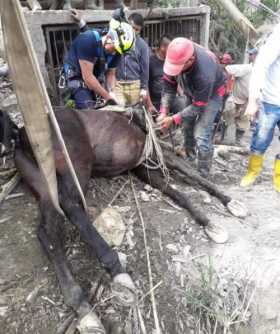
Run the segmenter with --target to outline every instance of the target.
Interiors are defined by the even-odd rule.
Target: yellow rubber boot
[[[264,159],[263,155],[253,154],[252,154],[249,159],[249,161],[247,173],[242,179],[240,185],[242,187],[247,187],[254,183],[257,177],[260,173],[263,165],[263,161]],[[280,180],[280,173],[279,175],[279,182]]]
[[[273,179],[275,190],[278,192],[280,192],[280,154],[278,154],[275,158],[274,168],[274,172]]]

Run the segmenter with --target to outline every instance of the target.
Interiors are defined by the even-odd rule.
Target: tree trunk
[[[235,5],[231,0],[218,0],[219,2],[225,10],[229,13],[232,18],[236,23],[241,31],[242,31],[246,39],[249,37],[249,38],[254,39],[257,37],[257,32],[253,25],[252,24],[247,18]]]

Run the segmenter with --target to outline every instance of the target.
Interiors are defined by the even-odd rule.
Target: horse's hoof
[[[112,293],[122,305],[129,306],[134,305],[136,302],[136,288],[130,276],[126,273],[123,273],[116,275],[113,279],[111,286]]]
[[[218,225],[211,222],[204,228],[204,230],[206,234],[210,239],[216,243],[221,244],[226,243],[229,237],[228,234],[227,230],[226,230],[222,227],[219,225]]]
[[[248,214],[248,210],[244,204],[236,200],[231,200],[227,205],[227,209],[228,209],[230,213],[236,217],[241,218],[245,218]]]
[[[81,334],[106,334],[105,328],[103,326],[101,322],[94,311],[91,311],[80,320],[78,325],[77,328],[80,333]]]

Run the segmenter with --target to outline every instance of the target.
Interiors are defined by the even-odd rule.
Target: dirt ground
[[[145,185],[135,178],[134,179],[145,222],[152,267],[154,285],[161,283],[155,291],[159,319],[162,333],[171,334],[201,333],[194,311],[197,300],[194,296],[195,286],[208,280],[205,270],[213,270],[217,274],[219,289],[229,296],[230,304],[236,297],[245,302],[238,311],[245,325],[238,329],[231,327],[231,333],[280,333],[280,321],[279,312],[280,234],[278,213],[279,207],[279,196],[272,188],[272,168],[274,155],[279,152],[278,132],[267,155],[265,168],[255,186],[247,190],[242,189],[238,186],[241,176],[245,173],[247,158],[237,154],[231,154],[227,160],[217,158],[214,163],[212,179],[219,187],[234,198],[243,202],[249,208],[249,216],[244,219],[238,219],[232,216],[217,199],[210,196],[201,191],[182,184],[175,184],[178,188],[186,192],[207,214],[214,221],[222,225],[229,231],[230,237],[226,245],[216,245],[208,240],[202,228],[196,225],[186,210],[180,210],[166,202],[166,198],[155,190],[144,189]],[[61,325],[65,323],[65,319],[73,316],[71,309],[64,304],[52,265],[48,261],[39,244],[36,233],[39,217],[37,204],[28,189],[21,183],[14,192],[20,196],[5,200],[0,209],[0,334],[28,333],[33,334],[61,333]],[[130,311],[115,304],[113,299],[105,300],[109,293],[109,277],[91,256],[74,228],[66,221],[65,226],[65,238],[67,253],[77,280],[89,295],[92,303],[111,333],[141,333],[131,326],[137,327],[135,318]],[[129,182],[114,203],[126,225],[126,233],[123,243],[117,250],[126,258],[126,268],[133,278],[142,296],[150,291],[142,228]],[[100,211],[108,206],[115,194],[128,179],[127,174],[111,179],[96,179],[91,181],[87,195],[88,205],[96,207]],[[153,333],[154,325],[151,303],[148,295],[141,304],[141,310],[148,334]],[[204,306],[195,309],[200,311],[208,305],[206,300]],[[226,297],[219,291],[219,300]],[[212,286],[211,292],[215,295]],[[232,321],[238,318],[233,316]]]

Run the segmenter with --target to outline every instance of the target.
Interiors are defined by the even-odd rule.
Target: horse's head
[[[4,111],[0,110],[0,157],[2,157],[6,155],[10,152],[11,152],[14,146],[16,135],[18,131],[17,127],[14,124],[11,120],[7,112],[2,112]]]

